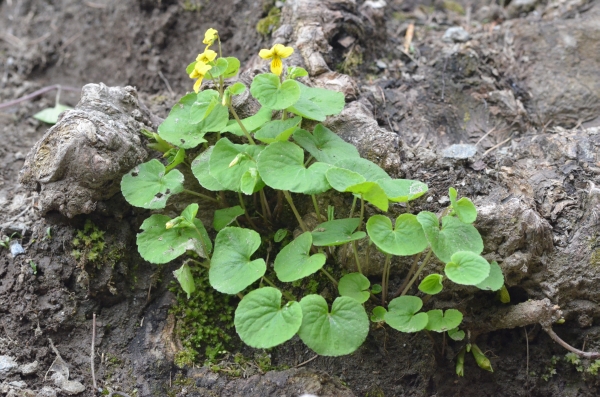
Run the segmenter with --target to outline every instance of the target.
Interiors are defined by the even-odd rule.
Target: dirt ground
[[[514,247],[494,227],[503,221],[492,216],[477,225],[485,239],[487,254],[502,262],[513,304],[546,297],[564,309],[566,325],[554,327],[559,336],[578,348],[600,351],[598,268],[600,257],[598,197],[592,194],[600,179],[600,2],[583,0],[486,2],[389,0],[356,2],[353,12],[373,31],[356,35],[356,42],[346,46],[353,30],[343,27],[330,41],[329,68],[351,74],[358,86],[355,101],[371,111],[380,127],[397,134],[402,163],[390,173],[428,183],[432,200],[417,203],[418,209],[437,210],[450,186],[457,186],[481,208],[494,201],[503,205],[516,197],[535,211],[545,246],[525,263],[517,260],[535,249],[536,233],[525,229]],[[69,219],[55,212],[40,216],[37,193],[17,184],[26,154],[49,127],[31,115],[54,104],[56,90],[0,111],[0,234],[23,246],[24,254],[13,257],[8,248],[0,248],[0,396],[65,396],[78,385],[57,386],[50,376],[61,372],[60,361],[69,368],[68,379],[86,387],[77,395],[94,396],[90,362],[93,317],[96,313],[95,378],[106,394],[118,389],[131,396],[295,396],[311,390],[322,396],[600,396],[600,379],[588,371],[590,360],[575,365],[566,361],[565,352],[538,325],[480,334],[476,342],[490,358],[495,372],[483,372],[468,356],[464,379],[455,375],[455,356],[462,345],[424,334],[402,334],[387,328],[373,328],[365,344],[353,355],[337,358],[317,357],[296,338],[266,353],[241,346],[234,337],[227,350],[204,367],[205,357],[198,356],[196,363],[181,369],[172,362],[183,346],[177,331],[185,316],[173,309],[182,298],[171,288],[172,272],[180,263],[158,267],[143,262],[137,252],[134,239],[147,212],[131,209],[118,194],[94,213]],[[66,87],[59,96],[62,103],[75,107],[82,85],[102,82],[109,86],[136,86],[140,99],[158,116],[165,117],[175,100],[192,87],[183,67],[203,49],[202,34],[209,26],[220,30],[224,52],[254,62],[259,49],[271,46],[271,38],[257,33],[256,26],[275,2],[242,0],[156,0],[98,1],[0,0],[0,104],[57,83]],[[477,317],[485,308],[502,306],[491,295],[456,290],[441,296],[442,307],[473,304],[466,316]],[[103,249],[98,260],[75,255],[77,233],[103,232]],[[458,143],[478,144],[478,155],[465,161],[444,158],[441,150]],[[464,26],[470,36],[466,41],[441,39],[449,27]],[[368,11],[383,5],[384,24],[374,23]],[[412,23],[415,33],[406,52],[403,44]],[[397,268],[391,285],[402,283],[404,271]],[[329,1],[334,10],[355,1]]]

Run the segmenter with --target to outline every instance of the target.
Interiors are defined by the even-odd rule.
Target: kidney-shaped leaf
[[[343,296],[336,299],[332,306],[331,312],[329,312],[327,303],[321,295],[308,295],[300,301],[303,315],[302,322],[298,334],[304,343],[318,354],[324,356],[338,356],[352,353],[364,342],[369,330],[369,319],[362,304],[352,298]]]
[[[363,176],[366,181],[376,182],[380,180],[391,180],[391,177],[381,168],[376,164],[368,160],[361,158],[343,158],[334,164],[336,167],[343,168],[353,171]]]
[[[277,256],[274,263],[274,269],[279,279],[284,282],[291,282],[308,276],[318,271],[325,264],[326,258],[324,254],[318,253],[311,256],[309,252],[312,244],[312,236],[310,232],[305,232],[298,237],[293,241],[282,249]]]
[[[214,252],[209,271],[209,281],[212,287],[220,292],[228,294],[235,294],[241,291],[264,275],[266,271],[266,265],[264,259],[260,258],[255,260],[250,259],[251,255],[257,250],[260,245],[261,241],[260,235],[253,230],[233,227],[227,227],[218,232],[215,242]]]
[[[460,251],[452,255],[451,260],[445,267],[445,273],[450,280],[458,284],[467,285],[476,285],[484,281],[490,275],[490,265],[484,258],[477,254],[467,251]]]
[[[401,256],[413,255],[423,251],[428,245],[428,241],[416,216],[412,214],[402,214],[397,218],[393,230],[391,221],[387,216],[379,215],[374,215],[367,221],[366,228],[370,238],[377,246],[381,250],[386,253]]]
[[[326,171],[331,167],[329,164],[317,162],[312,165],[307,169],[304,165],[304,151],[297,144],[290,142],[274,142],[263,150],[257,160],[258,170],[264,182],[273,189],[286,190],[297,193],[314,194],[318,194],[329,190],[330,186],[325,176]]]
[[[252,82],[250,90],[251,94],[264,106],[270,109],[279,110],[287,108],[297,102],[300,97],[300,90],[299,83],[293,80],[287,80],[281,83],[279,77],[274,74],[267,73],[257,75]]]
[[[240,205],[232,207],[223,209],[216,210],[214,214],[213,223],[213,228],[217,231],[219,231],[233,222],[234,222],[237,217],[244,214],[244,210]]]
[[[318,246],[334,246],[346,244],[346,243],[364,238],[367,234],[361,231],[357,232],[354,232],[360,223],[360,219],[356,218],[348,218],[344,219],[333,220],[319,224],[312,232],[313,240],[313,245]]]
[[[366,179],[361,175],[353,171],[343,168],[336,167],[332,167],[326,172],[326,177],[329,184],[336,190],[340,192],[347,192],[350,187],[366,182]]]
[[[384,191],[391,202],[407,202],[418,198],[427,192],[428,188],[427,185],[419,181],[400,179],[383,179],[377,181]]]
[[[341,296],[347,296],[352,298],[356,300],[360,303],[364,303],[368,300],[370,296],[369,289],[370,285],[370,281],[365,276],[360,273],[350,273],[343,276],[340,280],[338,284],[338,291]]]
[[[479,255],[483,250],[483,241],[477,229],[471,224],[467,224],[454,217],[448,216],[442,218],[442,227],[440,231],[439,226],[439,222],[437,216],[430,212],[423,211],[416,216],[422,227],[435,255],[444,263],[448,263],[455,252],[464,251],[470,251]]]
[[[452,186],[449,190],[449,196],[453,210],[461,221],[465,223],[471,223],[475,222],[477,215],[477,211],[475,206],[470,199],[464,197],[458,200],[457,199],[457,192]]]
[[[449,309],[444,312],[441,310],[431,310],[427,312],[428,318],[428,322],[426,328],[428,330],[438,332],[443,332],[451,330],[457,327],[462,322],[463,316],[461,312],[455,309]]]
[[[143,258],[149,262],[159,264],[167,263],[183,254],[188,250],[194,251],[202,257],[206,257],[202,242],[210,252],[211,246],[210,240],[202,223],[198,218],[193,219],[194,227],[180,227],[167,229],[166,224],[172,219],[164,215],[154,214],[145,220],[140,227],[143,231],[137,235],[137,240],[138,250]]]
[[[345,98],[342,93],[326,89],[309,87],[301,83],[297,83],[300,88],[300,96],[297,102],[286,110],[305,118],[320,121],[324,121],[328,115],[332,115],[339,114],[343,109],[345,105]]]
[[[270,121],[265,124],[255,133],[254,137],[259,140],[267,144],[279,141],[287,141],[294,131],[302,119],[301,117],[294,117],[294,118],[283,120],[276,120]]]
[[[502,270],[496,261],[492,261],[490,264],[490,272],[489,276],[480,283],[476,284],[479,289],[493,291],[497,291],[501,289],[504,284],[504,278]]]
[[[180,193],[183,189],[184,176],[179,170],[173,170],[166,174],[165,166],[158,159],[153,159],[148,162],[138,165],[128,173],[124,175],[121,181],[121,189],[124,197],[130,204],[139,207],[150,209],[160,209],[164,208],[169,197],[174,194]]]
[[[413,296],[401,296],[394,299],[388,304],[388,311],[384,317],[387,324],[391,327],[401,332],[417,332],[425,328],[428,322],[428,317],[426,313],[417,313],[421,308],[423,304],[420,298]]]
[[[314,129],[312,134],[307,131],[299,129],[293,133],[293,137],[296,142],[313,156],[318,161],[333,164],[344,158],[359,158],[360,156],[355,146],[346,142],[336,134],[321,124],[317,124]]]
[[[303,317],[301,305],[297,302],[289,302],[281,308],[281,292],[275,288],[265,287],[250,291],[240,302],[235,312],[234,323],[238,334],[243,342],[254,348],[270,348],[278,345],[292,338],[301,326]]]
[[[244,174],[252,168],[256,168],[256,159],[264,146],[243,144],[235,144],[226,138],[222,138],[216,144],[210,156],[209,163],[209,167],[210,175],[221,185],[226,189],[239,192],[241,189],[241,184]]]
[[[418,287],[419,290],[425,293],[430,295],[434,295],[442,291],[443,287],[442,283],[443,279],[443,276],[439,274],[430,274],[422,280]]]

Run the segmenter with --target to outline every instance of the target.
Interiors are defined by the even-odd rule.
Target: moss
[[[461,15],[465,15],[465,11],[463,7],[458,3],[454,1],[450,0],[447,0],[443,2],[443,8],[448,11],[451,11],[457,13]]]
[[[590,265],[595,266],[599,266],[600,264],[600,248],[593,251],[590,257]]]
[[[184,0],[183,2],[179,2],[184,11],[191,12],[197,12],[201,10],[202,6],[202,2],[199,0]]]
[[[361,47],[357,45],[353,45],[344,56],[344,61],[337,65],[337,70],[341,73],[352,75],[356,74],[358,67],[363,64],[363,55]]]
[[[86,264],[95,262],[96,266],[100,266],[105,262],[99,259],[107,259],[102,254],[105,249],[104,231],[102,231],[88,219],[85,224],[83,229],[77,231],[75,236],[72,241],[72,246],[76,248],[70,253],[74,258],[79,261],[79,265],[83,268]],[[110,254],[115,255],[115,253],[111,250]]]
[[[271,32],[278,28],[280,24],[281,14],[281,10],[276,7],[272,7],[269,11],[266,17],[259,20],[256,26],[257,32],[264,36],[268,36]]]

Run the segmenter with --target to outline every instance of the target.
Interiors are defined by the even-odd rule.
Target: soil
[[[559,335],[574,346],[600,350],[598,271],[600,245],[597,241],[599,201],[592,193],[600,183],[600,131],[600,4],[596,1],[517,2],[513,4],[388,0],[383,12],[384,22],[368,37],[358,37],[363,62],[349,69],[351,52],[341,43],[347,30],[333,38],[329,67],[351,73],[359,89],[356,101],[373,113],[380,127],[397,134],[402,162],[389,171],[395,176],[423,180],[429,185],[429,200],[420,201],[417,208],[436,211],[450,186],[457,186],[481,208],[493,200],[503,205],[516,197],[540,219],[538,230],[520,230],[517,243],[499,232],[502,219],[480,223],[488,255],[503,254],[512,304],[547,297],[564,308],[566,325],[554,327]],[[69,369],[69,379],[85,386],[84,396],[93,396],[90,356],[92,332],[95,328],[95,379],[105,391],[120,390],[131,396],[238,396],[297,395],[306,390],[325,396],[600,396],[599,377],[575,366],[564,359],[566,351],[536,325],[481,334],[476,342],[491,360],[494,373],[482,371],[470,356],[465,360],[465,377],[455,376],[456,355],[463,344],[446,341],[441,335],[405,334],[374,326],[363,347],[348,357],[317,357],[296,338],[266,353],[233,343],[227,348],[230,352],[202,368],[203,357],[192,367],[179,368],[172,361],[182,346],[176,331],[178,318],[170,311],[179,300],[169,288],[178,263],[157,267],[140,260],[134,239],[147,213],[130,208],[118,194],[93,214],[67,218],[56,212],[40,216],[37,192],[27,190],[17,182],[26,155],[49,127],[31,115],[54,104],[56,90],[14,106],[0,109],[0,234],[23,246],[25,253],[14,257],[7,248],[0,248],[0,353],[22,365],[37,362],[37,370],[0,370],[0,396],[63,395],[49,376],[56,371],[54,345]],[[269,47],[272,41],[255,30],[274,2],[229,0],[46,1],[0,0],[0,102],[6,102],[45,87],[61,83],[60,103],[75,106],[79,98],[78,88],[90,82],[137,87],[139,97],[156,116],[165,117],[175,100],[192,87],[182,68],[202,49],[203,31],[212,26],[221,32],[223,52],[254,63],[259,49]],[[475,320],[483,309],[503,305],[488,294],[457,290],[440,295],[440,307],[458,307]],[[91,235],[89,220],[103,233],[104,249],[97,260],[86,251],[74,257],[78,230]],[[440,151],[455,143],[479,144],[478,156],[467,160],[444,159]],[[466,26],[472,38],[465,43],[440,40],[450,26]],[[235,378],[222,369],[236,368],[235,353],[241,353],[249,362]],[[402,48],[411,22],[416,30],[408,52]],[[402,284],[404,272],[397,263],[391,287]],[[364,7],[377,7],[358,0],[360,18],[370,18]],[[524,268],[517,258],[538,251]],[[25,381],[25,387],[9,386],[14,381]],[[574,262],[588,266],[581,272]]]

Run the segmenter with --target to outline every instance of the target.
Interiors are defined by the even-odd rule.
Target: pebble
[[[57,397],[57,393],[55,389],[54,389],[50,387],[46,386],[39,390],[37,396],[35,397]]]
[[[39,365],[38,361],[34,361],[34,362],[27,364],[25,364],[19,367],[19,372],[26,376],[29,375],[34,374],[38,369]]]
[[[11,381],[13,382],[9,382],[9,386],[16,388],[23,389],[28,386],[27,385],[26,382],[22,381]]]
[[[470,34],[465,30],[461,27],[452,27],[447,29],[442,38],[443,41],[448,42],[465,42],[470,40]]]
[[[0,379],[4,379],[12,373],[18,366],[17,362],[11,357],[10,356],[6,356],[2,355],[4,356],[0,356]]]
[[[477,148],[475,145],[467,144],[455,144],[448,147],[442,151],[442,155],[446,158],[461,159],[467,159],[473,157],[477,152]]]
[[[12,253],[13,258],[15,258],[17,256],[25,253],[24,249],[18,241],[12,241],[10,245],[11,255]]]
[[[66,379],[64,375],[59,372],[57,372],[52,375],[51,379],[53,380],[55,385],[68,395],[77,395],[86,390],[84,385],[77,381],[73,381]]]
[[[388,66],[387,65],[384,61],[380,60],[377,60],[376,62],[376,66],[380,69],[387,69]]]

